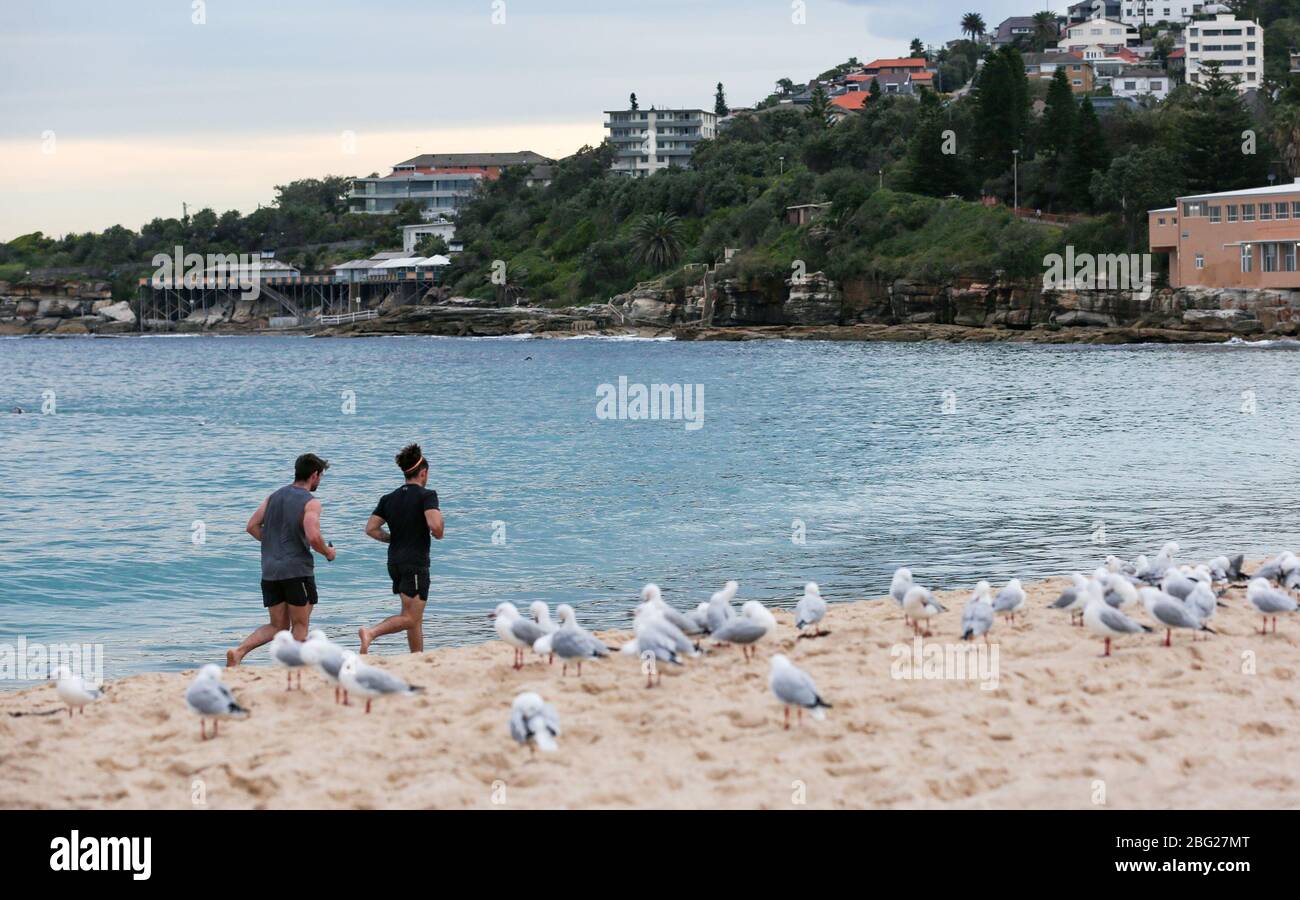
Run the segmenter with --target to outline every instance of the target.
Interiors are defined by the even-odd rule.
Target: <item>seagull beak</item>
[[[487,618],[494,619],[496,616],[495,612],[487,614]]]

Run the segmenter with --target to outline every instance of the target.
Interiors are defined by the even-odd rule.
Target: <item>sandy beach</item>
[[[1163,631],[1119,640],[1111,658],[1101,658],[1102,641],[1048,607],[1066,581],[1054,579],[1034,584],[1017,623],[995,625],[996,687],[989,677],[900,678],[927,672],[909,658],[917,646],[897,606],[885,599],[832,603],[824,638],[796,640],[791,600],[753,662],[744,663],[738,648],[722,648],[665,673],[660,687],[647,690],[638,659],[619,655],[584,667],[581,679],[534,656],[520,673],[510,669],[512,649],[500,642],[371,660],[428,690],[418,697],[381,699],[367,717],[362,705],[335,706],[331,685],[316,671],[303,676],[303,692],[285,692],[283,671],[266,666],[265,648],[225,679],[252,717],[222,724],[220,738],[204,742],[181,697],[193,674],[147,674],[108,683],[106,697],[81,715],[12,716],[59,706],[52,684],[0,696],[0,808],[1098,808],[1239,808],[1300,806],[1297,676],[1300,617],[1279,617],[1278,634],[1259,635],[1259,618],[1234,587],[1211,623],[1220,633],[1198,641],[1176,632],[1172,649],[1163,647]],[[825,720],[783,730],[780,707],[767,689],[768,658],[777,651],[811,674],[832,709]],[[510,703],[523,690],[535,690],[558,709],[563,728],[559,752],[533,758],[507,734]],[[925,648],[959,644],[960,611],[969,591],[937,593],[950,611],[936,618]],[[602,634],[613,645],[628,635]]]

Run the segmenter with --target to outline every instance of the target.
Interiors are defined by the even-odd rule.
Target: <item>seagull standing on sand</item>
[[[690,635],[701,633],[702,629],[693,615],[685,614],[670,606],[664,601],[659,587],[652,583],[644,586],[641,593],[642,601],[651,605],[669,622],[685,634]]]
[[[962,640],[968,640],[974,637],[983,636],[985,643],[988,643],[988,633],[994,622],[994,608],[989,599],[991,588],[989,582],[981,580],[963,610],[962,617]]]
[[[1082,627],[1082,613],[1087,601],[1087,579],[1080,573],[1076,572],[1071,575],[1073,584],[1065,588],[1055,601],[1051,604],[1051,608],[1071,611],[1071,625],[1075,624],[1077,615],[1079,619],[1079,623]]]
[[[998,592],[993,601],[994,612],[1008,615],[1013,625],[1015,620],[1015,614],[1024,604],[1026,595],[1019,579],[1014,577]]]
[[[799,724],[802,725],[802,711],[807,708],[814,719],[821,720],[825,718],[824,710],[831,708],[831,704],[827,703],[821,698],[811,677],[805,672],[795,666],[782,654],[776,654],[771,659],[769,682],[770,689],[784,708],[784,730],[790,729],[789,712],[791,706],[797,707]]]
[[[601,641],[578,625],[573,608],[567,604],[562,604],[556,608],[560,626],[550,637],[552,649],[563,660],[562,677],[567,674],[568,661],[576,661],[578,677],[581,677],[581,667],[583,659],[603,658],[609,655],[609,648]]]
[[[239,705],[228,687],[222,683],[222,670],[214,664],[207,664],[201,668],[185,694],[185,701],[188,708],[200,717],[201,731],[201,739],[207,740],[206,729],[206,719],[212,719],[214,723],[213,738],[218,735],[219,721],[224,718],[246,718],[249,712]]]
[[[1298,605],[1294,598],[1283,591],[1273,588],[1265,578],[1257,577],[1250,582],[1247,589],[1247,599],[1263,617],[1263,627],[1259,633],[1268,634],[1268,621],[1271,615],[1273,622],[1273,632],[1276,633],[1276,625],[1277,613],[1295,612]]]
[[[74,709],[79,710],[84,716],[84,707],[88,704],[99,700],[103,695],[102,690],[86,683],[81,677],[74,675],[68,666],[58,666],[53,675],[56,682],[56,692],[59,698],[67,705],[69,717],[73,715]]]
[[[1113,608],[1122,610],[1137,604],[1140,602],[1138,591],[1134,584],[1121,574],[1111,574],[1105,581],[1103,601]]]
[[[1253,577],[1274,581],[1281,581],[1286,573],[1294,568],[1296,560],[1295,554],[1290,551],[1286,551],[1262,564]]]
[[[1158,584],[1173,566],[1174,555],[1181,549],[1177,543],[1172,541],[1165,544],[1152,562],[1143,570],[1140,566],[1137,575],[1140,579],[1152,584]]]
[[[515,741],[528,747],[531,755],[535,755],[536,749],[540,749],[544,752],[553,752],[559,748],[554,739],[560,735],[559,716],[550,704],[546,704],[539,695],[533,692],[526,692],[518,695],[513,702],[509,724],[510,734]]]
[[[911,570],[905,567],[899,567],[893,574],[890,587],[890,596],[901,609],[903,608],[905,596],[909,588],[913,587],[913,578]],[[905,623],[910,624],[909,618],[905,612]]]
[[[801,630],[809,626],[816,626],[815,636],[821,636],[824,632],[819,625],[827,613],[827,602],[822,598],[818,585],[814,582],[809,581],[805,586],[803,597],[797,603],[795,612],[796,618],[796,627]]]
[[[1209,583],[1202,582],[1184,599],[1184,603],[1190,611],[1202,622],[1208,621],[1214,614],[1218,605],[1218,601],[1212,588]]]
[[[679,649],[684,640],[693,654],[698,653],[681,632],[665,620],[649,604],[643,604],[633,611],[635,637],[620,647],[620,653],[647,657],[659,661],[682,665]],[[656,664],[645,668],[648,689],[663,677]]]
[[[731,603],[738,591],[738,582],[730,580],[725,583],[723,590],[713,593],[709,602],[707,617],[708,630],[712,632],[717,630],[728,620],[736,615]]]
[[[915,634],[922,634],[920,627],[921,620],[925,620],[926,626],[923,636],[930,636],[929,621],[931,617],[947,610],[934,598],[929,590],[919,585],[913,585],[907,589],[904,597],[903,606],[905,614],[910,618]]]
[[[551,618],[548,605],[543,601],[535,601],[529,606],[531,616],[534,622],[546,634],[533,643],[533,651],[539,655],[544,654],[548,656],[548,663],[553,665],[553,653],[549,637],[557,630],[558,626]]]
[[[307,664],[316,666],[334,685],[334,694],[335,704],[339,703],[340,696],[339,673],[345,658],[345,652],[342,647],[330,641],[323,630],[314,629],[308,633],[308,640],[302,645],[302,657]],[[346,691],[342,691],[344,705],[348,705]]]
[[[386,671],[366,664],[354,653],[346,651],[345,659],[340,671],[340,681],[345,688],[366,698],[366,713],[370,714],[372,698],[397,694],[409,695],[423,691],[423,688],[409,685],[400,678]]]
[[[743,604],[741,614],[729,620],[720,628],[711,633],[711,638],[720,643],[741,644],[743,657],[748,661],[756,651],[754,645],[770,631],[776,628],[775,617],[757,600],[749,600]]]
[[[1244,563],[1244,554],[1239,554],[1230,558],[1225,555],[1220,555],[1209,561],[1208,566],[1215,581],[1225,582],[1234,582],[1243,579],[1242,567]]]
[[[304,644],[295,639],[290,631],[282,630],[275,635],[271,643],[270,654],[273,661],[286,668],[286,690],[291,690],[293,686],[293,672],[297,670],[297,685],[301,691],[301,670],[308,662],[303,655]]]
[[[494,627],[499,637],[514,648],[514,657],[512,668],[519,670],[523,668],[524,650],[533,648],[538,640],[547,634],[537,623],[523,618],[513,603],[502,601],[488,617],[494,619]]]
[[[1144,587],[1139,592],[1148,614],[1166,630],[1166,640],[1163,645],[1170,648],[1172,630],[1176,628],[1215,633],[1179,599],[1156,588]]]
[[[1094,582],[1087,585],[1085,591],[1085,602],[1083,614],[1083,624],[1088,630],[1105,637],[1105,650],[1102,656],[1111,656],[1111,638],[1128,634],[1141,633],[1149,633],[1153,630],[1148,626],[1137,622],[1118,610],[1111,607],[1104,602],[1100,585]]]

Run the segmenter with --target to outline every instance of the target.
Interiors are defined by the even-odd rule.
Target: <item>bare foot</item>
[[[360,654],[364,655],[368,653],[368,648],[372,640],[370,633],[367,628],[361,627],[358,632],[360,641]]]
[[[227,650],[226,657],[227,667],[237,667],[242,660],[242,656],[237,649]]]

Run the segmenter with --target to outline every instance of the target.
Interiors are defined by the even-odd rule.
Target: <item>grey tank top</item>
[[[314,561],[303,527],[304,509],[314,496],[309,490],[290,484],[275,491],[268,499],[264,521],[261,548],[262,580],[272,581],[312,576],[314,572]]]

